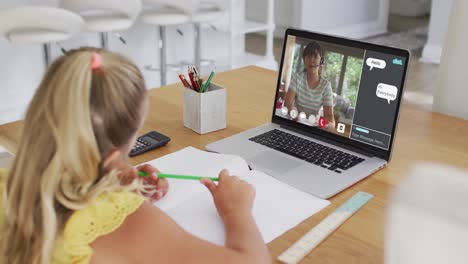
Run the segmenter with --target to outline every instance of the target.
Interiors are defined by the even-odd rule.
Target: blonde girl
[[[269,263],[269,255],[251,215],[254,191],[251,186],[225,171],[221,172],[218,186],[206,179],[201,181],[211,193],[220,216],[226,227],[226,240],[224,248],[201,240],[187,233],[163,212],[151,205],[152,201],[163,198],[168,189],[167,181],[156,178],[157,169],[147,165],[133,168],[126,159],[127,155],[145,118],[148,106],[147,93],[142,75],[136,66],[124,57],[104,50],[89,48],[83,48],[68,53],[54,62],[45,75],[26,113],[21,141],[10,172],[0,171],[0,192],[2,196],[0,203],[0,263],[18,264],[31,263],[232,263]],[[152,174],[150,179],[143,181],[137,178],[137,169]]]

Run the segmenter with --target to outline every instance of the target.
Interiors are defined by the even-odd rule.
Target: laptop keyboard
[[[340,173],[361,163],[364,159],[358,157],[323,145],[282,131],[275,129],[270,131],[249,139],[249,140],[298,158],[338,173]]]

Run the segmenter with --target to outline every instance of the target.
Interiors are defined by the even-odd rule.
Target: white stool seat
[[[104,32],[121,31],[125,30],[129,28],[133,25],[134,21],[126,16],[122,14],[110,14],[106,15],[93,15],[83,16],[86,22],[86,26],[85,27],[87,31],[96,32]]]
[[[81,32],[84,22],[81,17],[69,11],[57,8],[49,7],[28,6],[9,9],[0,10],[0,33],[14,43],[44,43],[61,41],[72,37]]]
[[[189,21],[190,17],[189,15],[183,12],[176,9],[170,8],[163,8],[159,9],[153,9],[143,11],[140,17],[141,21],[147,24],[167,26],[172,25],[180,25],[185,23]]]
[[[96,32],[108,32],[125,30],[131,27],[138,17],[141,11],[142,5],[140,0],[67,0],[63,0],[60,4],[62,8],[75,12],[83,17],[87,31]]]
[[[224,14],[224,11],[214,8],[210,9],[205,9],[199,10],[192,16],[192,20],[194,23],[198,23],[211,22],[222,18]]]
[[[57,42],[65,40],[71,36],[69,34],[61,32],[55,32],[50,30],[36,29],[32,29],[28,29],[14,30],[9,32],[8,37],[9,41],[13,43],[38,43]]]
[[[61,5],[65,9],[73,11],[82,16],[85,21],[87,31],[92,32],[98,32],[100,35],[101,47],[105,49],[109,48],[109,32],[123,31],[128,29],[133,25],[141,11],[142,5],[141,0],[62,0]],[[116,34],[123,43],[126,43],[122,36],[118,33]]]

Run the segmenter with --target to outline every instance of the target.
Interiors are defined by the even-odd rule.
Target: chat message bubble
[[[387,84],[379,83],[376,90],[376,96],[383,99],[387,100],[388,104],[390,104],[390,101],[394,101],[397,97],[398,90],[396,86],[389,85]]]
[[[374,58],[368,58],[366,61],[366,65],[370,67],[370,72],[374,67],[380,69],[385,69],[386,65],[386,62],[383,60],[378,59]]]

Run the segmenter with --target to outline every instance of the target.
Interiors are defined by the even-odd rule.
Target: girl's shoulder
[[[6,179],[8,171],[5,169],[0,168],[0,222],[0,226],[3,225],[4,213],[4,208],[3,199],[1,199],[1,197],[3,197],[4,190],[6,182]]]
[[[90,244],[99,237],[111,233],[120,227],[124,222],[127,216],[135,212],[144,203],[144,198],[136,193],[123,191],[121,192],[112,192],[102,194],[93,200],[89,202],[87,206],[74,212],[66,223],[62,235],[57,241],[54,253],[54,259],[58,263],[66,262],[67,263],[88,263],[93,253]]]
[[[0,183],[2,183],[7,174],[7,170],[2,168],[0,168]]]
[[[6,183],[7,178],[8,170],[1,168],[0,169],[0,197],[3,197],[3,194]],[[3,209],[3,202],[1,198],[0,199],[0,208]],[[1,224],[2,213],[3,215],[3,210],[1,210],[0,213],[0,222]]]

